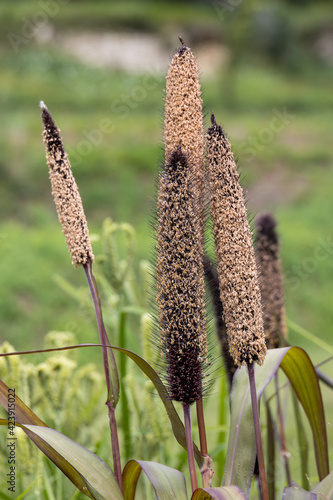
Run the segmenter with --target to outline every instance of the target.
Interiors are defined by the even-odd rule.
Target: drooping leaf
[[[28,436],[45,455],[67,476],[80,491],[93,500],[123,500],[123,496],[116,479],[110,467],[100,458],[79,444],[57,431],[48,427],[24,424],[20,424],[16,419],[16,426],[21,427]],[[8,425],[8,421],[0,418],[0,425]]]
[[[310,424],[314,438],[318,472],[320,479],[328,474],[328,453],[325,421],[321,393],[316,373],[310,359],[304,350],[298,347],[287,347],[268,351],[264,364],[255,368],[255,374],[258,400],[280,365],[291,382],[300,401],[304,408]],[[225,469],[222,482],[223,486],[237,485],[248,496],[252,479],[256,450],[251,401],[246,367],[242,367],[235,373],[231,396],[231,423]]]
[[[314,367],[309,357],[305,351],[298,347],[291,347],[282,360],[281,367],[291,383],[299,400],[300,401],[309,420],[313,434],[315,454],[318,473],[320,480],[324,479],[329,473],[328,449],[327,442],[326,425],[322,397],[317,375]]]
[[[123,473],[123,480],[124,496],[125,500],[134,500],[137,483],[142,469],[144,473],[145,473],[155,492],[157,500],[187,500],[186,484],[184,475],[177,470],[155,462],[132,460],[126,464]]]
[[[25,405],[21,399],[15,394],[15,420],[21,424],[29,424],[47,427],[45,423],[35,415],[31,409]],[[8,404],[8,399],[9,389],[7,385],[0,379],[0,403],[4,408],[7,412]]]
[[[154,369],[142,358],[133,352],[119,347],[107,345],[105,347],[111,348],[123,353],[132,359],[146,376],[152,381],[163,403],[168,415],[174,435],[179,444],[186,450],[185,428],[178,414],[162,381]],[[37,353],[42,353],[60,351],[89,347],[101,347],[101,344],[79,344],[79,345],[48,349],[44,349],[32,351],[26,351],[10,353],[0,353],[0,357],[2,356],[19,355]],[[197,446],[193,443],[195,459],[199,468],[203,467],[204,459]],[[1,399],[0,402],[2,404]]]
[[[218,500],[246,500],[246,497],[242,491],[238,487],[234,486],[227,486],[229,487],[207,488],[200,488],[195,491],[192,496],[190,500],[211,500],[209,499]]]
[[[163,403],[168,415],[174,435],[179,444],[186,450],[187,449],[186,445],[185,430],[184,426],[176,410],[164,385],[155,370],[142,358],[133,352],[122,348],[112,346],[112,348],[121,352],[130,357],[147,377],[152,381]],[[203,464],[203,458],[197,446],[193,443],[195,459],[200,469]]]

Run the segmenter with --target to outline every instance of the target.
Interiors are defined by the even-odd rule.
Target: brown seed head
[[[281,336],[286,337],[286,330],[284,300],[283,283],[280,256],[279,240],[276,231],[276,222],[271,214],[266,214],[257,217],[256,222],[256,256],[258,271],[260,274],[260,284],[263,312],[264,328],[267,348],[272,349],[278,347],[280,343]]]
[[[170,158],[177,147],[181,147],[187,158],[188,167],[194,174],[194,193],[198,201],[197,208],[199,212],[199,218],[202,218],[202,242],[204,229],[205,193],[205,166],[203,146],[203,123],[201,90],[199,81],[197,64],[191,51],[181,39],[182,46],[173,57],[167,74],[166,81],[165,116],[164,125],[165,159],[166,163],[170,162]]]
[[[43,139],[46,149],[46,156],[52,188],[52,192],[55,202],[59,220],[62,226],[66,241],[75,268],[80,264],[86,264],[89,260],[93,262],[94,258],[88,230],[87,223],[77,185],[73,176],[67,154],[64,149],[59,130],[56,126],[51,115],[45,105],[41,102],[43,126]]]
[[[204,277],[202,248],[199,242],[200,227],[195,209],[195,199],[191,185],[186,157],[178,147],[171,156],[159,181],[157,240],[157,295],[162,351],[167,361],[167,375],[171,398],[189,405],[201,398],[202,392],[202,374],[203,366],[207,361],[206,319],[204,295]]]
[[[213,226],[218,273],[225,320],[227,329],[230,354],[233,358],[236,365],[246,364],[256,362],[262,365],[266,352],[261,305],[256,264],[250,228],[248,223],[242,188],[239,183],[239,177],[235,161],[231,149],[230,143],[212,116],[212,125],[208,130],[206,137],[210,199],[210,208]]]

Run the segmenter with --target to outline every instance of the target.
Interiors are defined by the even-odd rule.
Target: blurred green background
[[[332,216],[333,194],[332,146],[333,16],[329,1],[302,1],[226,0],[187,2],[51,0],[3,0],[0,4],[0,114],[0,340],[9,340],[18,349],[39,348],[48,330],[73,330],[81,341],[96,341],[95,323],[88,322],[77,302],[58,286],[56,275],[77,286],[85,286],[84,271],[72,267],[51,196],[41,132],[39,100],[45,101],[63,135],[83,201],[91,233],[99,235],[104,217],[132,224],[137,232],[136,260],[149,259],[153,245],[150,227],[156,177],[162,159],[163,101],[165,76],[170,58],[179,45],[180,34],[198,57],[207,125],[211,110],[230,137],[242,174],[250,211],[254,214],[269,211],[276,217],[281,241],[288,318],[331,344],[333,321],[333,235]],[[315,363],[323,361],[329,354],[290,329],[289,342],[308,349]],[[322,369],[333,376],[331,361]],[[100,244],[97,238],[93,248],[98,254]],[[327,419],[332,423],[332,411]]]

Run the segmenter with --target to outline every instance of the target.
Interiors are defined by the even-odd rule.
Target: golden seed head
[[[202,374],[203,366],[207,361],[206,319],[204,293],[204,277],[202,247],[199,241],[200,228],[195,208],[195,199],[191,185],[191,175],[188,169],[186,157],[179,148],[174,151],[160,178],[158,203],[157,244],[157,263],[156,267],[157,285],[157,299],[162,348],[167,362],[167,374],[171,397],[174,400],[189,404],[199,399],[202,394]]]
[[[173,57],[167,74],[166,81],[165,115],[164,126],[165,158],[166,164],[177,147],[181,147],[187,158],[188,167],[194,174],[194,193],[198,200],[198,207],[199,215],[202,219],[202,240],[203,242],[205,199],[205,165],[203,145],[203,123],[201,89],[199,81],[197,64],[191,50],[183,44]]]
[[[206,151],[208,162],[208,170],[210,197],[210,209],[212,219],[221,296],[224,309],[224,318],[226,323],[230,353],[236,365],[246,364],[256,362],[260,364],[264,361],[266,349],[256,263],[252,240],[242,188],[239,183],[239,177],[235,161],[231,149],[230,143],[212,116],[212,125],[208,130],[206,137]]]
[[[79,193],[78,188],[72,173],[70,164],[62,142],[59,129],[56,126],[51,115],[45,105],[41,102],[43,126],[43,140],[46,150],[46,156],[52,188],[52,193],[55,202],[59,220],[62,226],[66,241],[74,266],[87,263],[89,260],[93,261],[94,257],[90,240],[86,218],[84,212],[81,198]]]
[[[266,214],[256,218],[256,256],[258,271],[260,274],[260,286],[263,312],[264,328],[267,348],[271,349],[279,346],[280,342],[281,336],[286,337],[286,330],[284,301],[283,282],[280,255],[280,249],[279,242],[275,227],[276,223],[272,215]]]

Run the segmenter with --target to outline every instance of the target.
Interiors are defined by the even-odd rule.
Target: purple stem
[[[281,405],[279,389],[278,382],[278,377],[276,372],[275,377],[275,382],[277,397],[277,410],[279,421],[280,432],[281,440],[281,446],[284,462],[286,474],[288,486],[290,486],[291,482],[291,478],[288,458],[289,456],[287,451],[285,434],[284,429],[284,425],[282,412]]]
[[[117,425],[115,415],[115,408],[112,404],[110,397],[111,395],[114,399],[113,388],[110,384],[111,378],[110,376],[109,355],[116,368],[114,356],[112,349],[108,349],[105,345],[110,345],[103,321],[101,305],[96,281],[92,269],[92,262],[90,261],[83,265],[94,305],[98,328],[100,339],[102,346],[103,363],[107,388],[107,399],[106,404],[108,408],[108,412],[111,437],[111,442],[115,475],[121,490],[123,492],[119,442],[118,438]]]
[[[186,441],[187,448],[188,460],[190,474],[192,493],[198,488],[196,473],[195,464],[193,444],[192,436],[191,423],[191,419],[190,406],[184,403],[183,405],[184,417],[184,421]]]
[[[263,500],[269,500],[268,489],[265,469],[264,458],[261,435],[260,422],[259,412],[255,380],[254,366],[253,363],[250,363],[246,366],[248,367],[249,381],[251,397],[255,434],[257,453],[259,469],[259,475],[261,486],[262,496]]]

